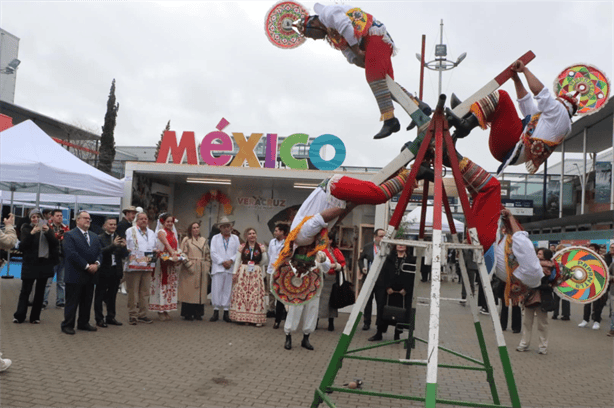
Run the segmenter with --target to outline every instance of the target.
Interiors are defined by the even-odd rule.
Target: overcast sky
[[[115,131],[116,145],[155,146],[169,118],[174,131],[195,131],[197,141],[213,130],[223,116],[230,122],[225,132],[276,133],[281,136],[304,132],[314,137],[330,132],[344,140],[348,153],[345,166],[385,166],[403,144],[416,136],[416,131],[405,132],[409,117],[398,105],[396,112],[403,130],[384,140],[371,139],[381,126],[377,105],[360,68],[348,64],[342,54],[321,41],[309,40],[297,49],[285,50],[274,47],[264,34],[264,17],[275,1],[211,2],[22,2],[1,1],[0,26],[20,39],[15,104],[71,124],[78,124],[99,132],[102,125],[112,78],[116,78],[116,94],[120,107]],[[379,1],[346,3],[358,6],[385,24],[400,51],[393,61],[396,80],[412,93],[419,90],[419,63],[414,54],[421,52],[421,35],[426,34],[426,61],[434,60],[434,45],[440,42],[440,20],[444,21],[444,43],[448,45],[448,59],[455,60],[464,51],[468,56],[455,70],[443,73],[443,93],[468,97],[529,49],[538,56],[528,67],[551,89],[554,78],[567,66],[581,62],[595,65],[613,78],[613,1],[597,2],[460,2]],[[477,130],[456,145],[459,151],[493,172],[499,164],[489,153],[486,132]],[[425,100],[434,106],[437,96],[438,72],[426,71],[424,87]],[[514,88],[510,82],[502,87],[513,95]],[[509,167],[510,171],[524,172],[524,166]],[[312,13],[315,2],[302,2]]]

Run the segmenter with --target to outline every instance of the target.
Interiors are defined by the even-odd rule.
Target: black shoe
[[[110,318],[112,319],[107,318],[106,321],[107,325],[109,325],[122,326],[123,324],[115,319],[116,318]]]
[[[63,327],[62,326],[61,331],[66,334],[73,335],[76,333],[74,329],[69,327]]]
[[[334,331],[334,320],[333,318],[329,318],[328,332],[329,331]]]
[[[227,310],[225,310],[223,316],[223,320],[226,322],[230,323],[231,321],[229,317],[229,311]]]
[[[570,319],[570,317],[565,316],[560,319],[563,321],[569,321]]]
[[[138,317],[137,320],[138,322],[143,323],[149,324],[153,323],[153,320],[146,316],[142,317]]]
[[[419,102],[418,103],[418,107],[426,116],[430,116],[432,114],[432,110],[430,106],[424,102],[417,98],[412,98]],[[406,129],[408,131],[414,128],[416,125],[415,121],[412,120],[411,122]]]
[[[363,328],[362,326],[362,330],[366,331],[370,329],[370,323],[364,323]]]
[[[368,341],[379,341],[383,340],[383,338],[382,333],[378,331],[375,335],[369,338],[368,337]]]
[[[104,328],[107,328],[108,327],[107,322],[106,324],[104,320],[98,320],[100,321],[96,321],[96,326]]]
[[[422,180],[426,179],[430,181],[430,182],[434,182],[435,181],[435,177],[434,172],[431,168],[424,164],[422,164],[419,168],[416,178],[416,180]]]
[[[463,102],[453,93],[451,95],[450,101],[450,105],[452,109],[454,109]]]
[[[400,334],[403,333],[395,330],[394,335],[394,340],[400,340]]]
[[[291,335],[289,334],[287,334],[286,337],[286,339],[284,347],[286,350],[290,350],[292,347],[291,339]]]
[[[89,324],[81,326],[79,326],[77,328],[78,330],[94,332],[98,330],[97,329],[96,327]]]
[[[552,318],[552,320],[557,320],[558,319],[557,316],[553,315]]]
[[[196,319],[194,320],[201,321],[203,320],[203,317],[199,315],[197,315],[193,317]]]
[[[47,304],[43,304],[41,307],[41,310],[46,310],[47,306]]]
[[[304,335],[301,345],[302,347],[307,349],[308,350],[314,350],[314,347],[310,344],[309,339],[309,335],[307,334],[305,335]]]
[[[219,310],[214,310],[213,316],[210,319],[211,322],[215,322],[219,320]]]
[[[280,322],[276,321],[273,326],[273,329],[278,329],[280,326]]]
[[[513,330],[513,334],[514,332],[516,334],[521,332],[521,330],[519,329],[517,330]]]
[[[446,111],[446,118],[448,121],[449,125],[455,127],[455,131],[454,134],[457,139],[466,137],[471,131],[471,130],[479,125],[479,122],[476,116],[471,113],[467,114],[462,118],[458,117],[451,109],[447,108]]]
[[[192,316],[186,316],[185,319],[187,321],[193,321],[194,319],[194,317]]]
[[[374,139],[380,139],[385,138],[389,136],[393,133],[400,131],[400,124],[397,118],[395,117],[390,119],[385,120],[382,128],[374,137]]]
[[[266,315],[267,318],[275,318],[276,316],[275,317],[275,312],[273,311],[268,311]]]

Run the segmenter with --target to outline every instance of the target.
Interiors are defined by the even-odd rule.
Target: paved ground
[[[284,338],[282,330],[273,330],[271,318],[263,328],[240,326],[223,322],[189,322],[181,320],[175,311],[171,322],[155,322],[150,325],[111,327],[92,333],[79,331],[72,337],[59,331],[64,310],[54,308],[44,311],[41,325],[13,324],[12,319],[21,282],[17,280],[1,280],[1,350],[4,356],[13,360],[13,367],[0,374],[0,403],[2,407],[300,407],[310,406],[314,390],[321,380],[348,316],[342,313],[336,321],[336,332],[319,329],[311,336],[315,351],[308,351],[300,347],[300,335],[293,336],[295,346],[290,352],[283,349]],[[577,328],[581,318],[581,306],[572,305],[572,321],[550,321],[550,343],[547,356],[537,355],[533,343],[531,352],[519,353],[514,350],[521,336],[507,331],[505,335],[521,400],[524,407],[613,407],[613,339],[605,336],[608,329],[606,324],[598,331]],[[354,378],[362,378],[365,389],[424,396],[426,368],[351,360],[345,360],[336,382],[338,386]],[[442,307],[441,333],[442,345],[477,358],[480,356],[469,308],[450,301]],[[491,399],[484,375],[476,372],[441,369],[439,373],[439,398],[489,403]],[[373,397],[334,393],[332,397],[339,407],[396,407],[423,406],[418,403]],[[493,338],[492,323],[489,316],[481,316],[491,358],[496,369],[496,382],[503,404],[511,404]],[[388,358],[400,358],[406,356],[402,344],[367,351],[362,354]],[[417,337],[426,338],[427,306],[418,306]],[[457,297],[461,286],[454,283],[442,283],[443,297]],[[352,348],[372,344],[365,340],[375,333],[358,331]],[[118,297],[119,320],[127,322],[126,296]],[[460,359],[440,352],[440,363],[458,363]],[[425,357],[425,345],[419,343],[411,357]],[[426,295],[430,285],[419,282],[419,294]],[[393,333],[390,329],[384,339],[391,339]],[[208,306],[205,314],[209,317],[212,309]]]

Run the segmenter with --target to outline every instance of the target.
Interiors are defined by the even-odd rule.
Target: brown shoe
[[[608,330],[607,336],[610,337],[614,337],[614,329],[609,331]]]

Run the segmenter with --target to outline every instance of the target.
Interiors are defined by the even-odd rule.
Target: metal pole
[[[565,140],[564,138],[561,144],[561,179],[559,187],[559,218],[563,218],[563,180],[565,177]],[[563,232],[565,232],[565,227],[563,227]]]
[[[443,66],[441,58],[440,57],[439,64],[439,79],[438,98],[441,94],[442,90],[442,80]],[[440,45],[443,45],[443,19],[441,19],[440,28]]]
[[[7,250],[7,269],[6,274],[1,278],[6,279],[12,279],[15,277],[9,274],[10,270],[11,253],[11,249]],[[11,183],[10,192],[11,190],[10,209],[10,213],[13,213],[14,209],[14,193],[16,189],[14,183]],[[16,235],[19,237],[19,233],[16,229]],[[14,225],[15,229],[17,228]]]
[[[36,208],[38,209],[40,205],[40,201],[41,187],[41,183],[39,182],[37,187],[36,202]]]
[[[581,209],[581,215],[585,215],[585,203],[586,185],[587,161],[586,157],[587,151],[586,153],[587,133],[587,128],[584,128],[583,135],[583,170],[582,179],[583,181],[582,186]]]
[[[425,44],[426,36],[422,34],[422,40],[421,57],[420,78],[419,99],[423,101],[423,91],[424,75],[425,53]]]

